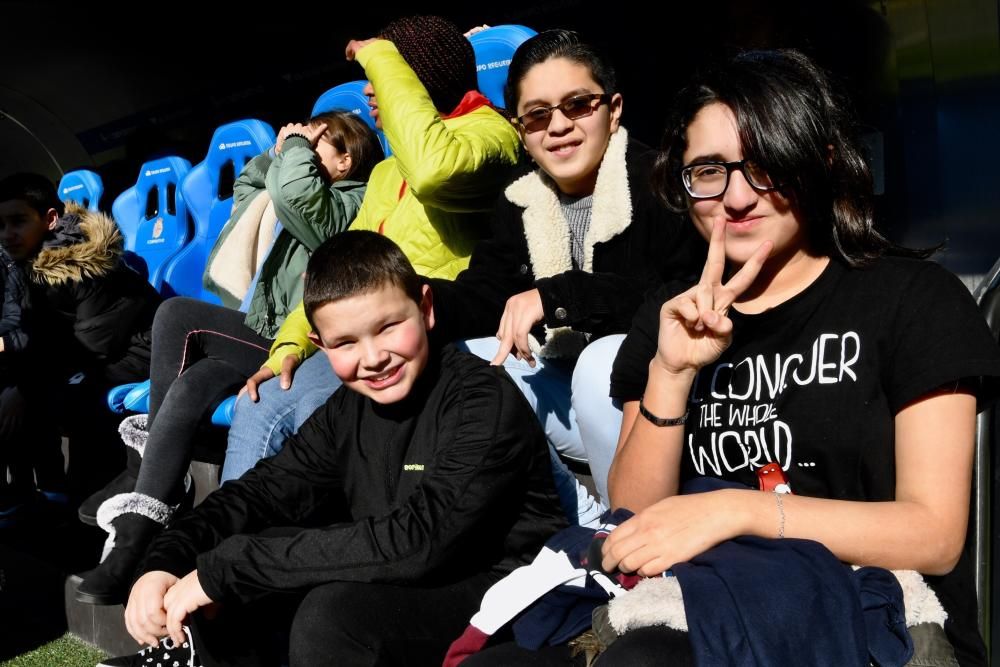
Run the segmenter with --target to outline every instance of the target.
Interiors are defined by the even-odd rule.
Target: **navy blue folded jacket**
[[[791,664],[868,667],[871,658],[882,667],[904,666],[914,652],[905,624],[902,589],[890,571],[871,567],[854,571],[840,562],[826,547],[814,541],[794,539],[773,540],[754,537],[739,537],[720,544],[685,563],[677,564],[673,569],[682,590],[691,646],[699,667],[718,665],[756,667]]]
[[[855,570],[839,561],[825,546],[815,541],[796,539],[768,539],[745,536],[726,541],[687,562],[675,565],[669,573],[676,577],[682,592],[690,643],[698,666],[770,667],[774,665],[800,665],[842,667],[867,667],[874,662],[881,667],[903,667],[913,655],[913,643],[906,628],[902,589],[894,574],[882,568],[868,567]],[[593,572],[600,569],[599,552],[593,543],[632,515],[627,509],[604,514],[602,530],[571,526],[546,541],[546,550],[567,555],[570,566],[588,574],[583,585],[569,584],[556,586],[527,607],[513,623],[514,638],[520,646],[532,649],[564,643],[590,626],[592,609],[608,601],[610,593],[594,579]],[[489,633],[467,633],[452,646],[456,656],[480,648]],[[701,477],[684,486],[683,493],[695,493],[739,485]],[[635,584],[619,574],[614,578],[621,587],[619,595]]]

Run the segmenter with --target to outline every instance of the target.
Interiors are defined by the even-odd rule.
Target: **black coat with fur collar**
[[[148,378],[152,320],[161,297],[140,275],[125,264],[123,238],[116,224],[106,215],[67,204],[66,211],[45,241],[42,249],[30,262],[30,352],[33,369],[45,368],[50,381],[54,372],[64,376],[82,372],[101,383],[111,385]]]
[[[508,297],[538,287],[542,299],[545,325],[532,331],[537,342],[545,341],[538,353],[551,357],[575,357],[590,338],[629,331],[632,318],[647,290],[669,279],[697,276],[704,263],[706,245],[687,218],[668,211],[654,194],[650,180],[656,152],[629,138],[623,127],[613,136],[602,162],[594,192],[591,222],[586,238],[585,267],[572,268],[569,229],[562,212],[554,183],[538,169],[510,183],[501,197],[494,215],[492,237],[476,246],[469,267],[453,281],[429,279],[434,294],[437,335],[449,341],[495,335]]]

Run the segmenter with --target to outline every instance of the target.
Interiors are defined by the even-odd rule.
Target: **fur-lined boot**
[[[136,569],[142,559],[149,544],[169,521],[175,509],[150,496],[133,492],[116,495],[105,501],[97,512],[97,524],[109,533],[101,563],[87,575],[77,588],[76,599],[82,603],[103,605],[120,604],[126,601]]]

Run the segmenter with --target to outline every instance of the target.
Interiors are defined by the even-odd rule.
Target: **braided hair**
[[[392,42],[427,90],[436,108],[445,115],[453,111],[467,92],[477,88],[477,80],[474,53],[470,42],[454,24],[443,18],[435,16],[413,16],[395,20],[380,31],[379,36]]]

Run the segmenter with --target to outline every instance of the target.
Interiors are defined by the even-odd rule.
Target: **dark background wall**
[[[831,71],[848,91],[864,125],[880,196],[881,227],[897,241],[917,246],[946,241],[948,249],[938,258],[960,274],[982,274],[1000,254],[1000,235],[995,230],[1000,212],[1000,181],[992,161],[1000,152],[1000,132],[992,120],[1000,106],[1000,45],[997,0],[721,0],[711,3],[663,3],[654,21],[647,2],[562,0],[554,2],[463,3],[461,10],[442,3],[336,9],[349,3],[275,4],[269,12],[255,13],[235,3],[153,3],[112,12],[91,4],[0,3],[0,174],[35,169],[58,179],[64,171],[81,167],[96,169],[106,181],[105,209],[116,194],[133,183],[142,161],[174,153],[196,163],[202,159],[214,127],[237,118],[258,117],[276,126],[305,117],[317,95],[336,84],[363,76],[359,66],[344,61],[343,48],[350,38],[371,36],[390,19],[415,11],[444,14],[463,28],[482,23],[521,23],[539,30],[551,27],[575,28],[605,49],[617,65],[625,98],[625,124],[646,143],[658,143],[665,107],[692,68],[714,55],[745,47],[792,47],[802,49]]]

